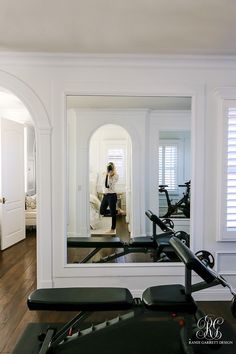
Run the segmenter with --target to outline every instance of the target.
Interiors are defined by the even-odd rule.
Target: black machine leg
[[[181,343],[185,354],[194,354],[195,352],[193,347],[189,344],[189,340],[192,338],[193,326],[192,319],[191,317],[187,315],[185,318],[185,326],[183,327],[182,328],[180,332]]]
[[[108,256],[100,258],[98,261],[94,262],[95,263],[106,263],[116,259],[127,254],[127,252],[123,251],[115,253],[114,253]]]
[[[126,255],[133,253],[150,253],[149,249],[145,248],[133,248],[125,247],[124,250],[116,253],[114,253],[106,257],[104,257],[99,260],[93,263],[106,263],[119,258]]]
[[[39,354],[46,354],[48,350],[49,346],[50,343],[54,335],[55,329],[51,328],[49,329],[48,329],[44,340],[41,348]]]
[[[87,256],[82,259],[79,263],[86,263],[96,254],[101,250],[101,248],[97,248],[95,249],[88,254]]]

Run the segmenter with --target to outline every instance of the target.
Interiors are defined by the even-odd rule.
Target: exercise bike
[[[155,286],[146,289],[143,293],[141,298],[134,298],[129,290],[125,288],[78,288],[38,289],[28,296],[27,304],[30,310],[69,311],[81,311],[76,317],[59,329],[50,324],[40,325],[39,333],[30,323],[12,354],[40,354],[55,353],[74,354],[78,353],[83,354],[99,353],[108,354],[142,354],[146,353],[151,354],[163,353],[168,354],[231,354],[236,352],[235,331],[227,324],[221,321],[214,322],[214,326],[209,323],[207,315],[201,312],[193,298],[192,293],[218,285],[228,288],[233,296],[231,307],[232,314],[236,318],[236,295],[227,281],[208,266],[207,260],[197,258],[188,247],[174,236],[168,241],[185,266],[185,285],[178,284]],[[85,319],[94,312],[104,312],[105,316],[102,322],[86,326]],[[105,320],[109,311],[119,311],[121,314],[109,320]],[[193,271],[203,280],[192,285],[192,274]],[[201,339],[201,334],[210,329],[211,339]],[[205,322],[208,327],[203,327]]]
[[[183,194],[183,196],[179,201],[174,204],[172,204],[172,202],[170,198],[169,193],[167,189],[168,185],[159,185],[159,192],[161,193],[165,193],[167,204],[167,212],[161,217],[165,218],[174,217],[178,217],[180,213],[186,217],[186,218],[190,218],[190,193],[191,181],[187,181],[184,185],[179,185],[179,187],[184,187],[187,189],[186,190]]]

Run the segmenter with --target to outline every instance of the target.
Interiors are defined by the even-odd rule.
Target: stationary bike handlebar
[[[189,188],[191,184],[191,181],[187,181],[189,182],[184,182],[186,183],[182,185],[178,185],[179,187],[183,187],[187,188],[185,187]]]
[[[152,213],[153,212],[149,210],[145,212],[146,216],[153,222],[158,225],[163,232],[169,231],[170,230],[168,226],[156,215]]]

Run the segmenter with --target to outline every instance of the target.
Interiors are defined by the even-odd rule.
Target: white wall
[[[69,286],[103,285],[127,286],[136,294],[140,293],[146,286],[179,281],[183,283],[183,270],[181,265],[138,264],[114,266],[109,265],[71,266],[65,264],[66,204],[66,163],[65,144],[66,140],[65,127],[65,94],[99,94],[187,96],[193,96],[191,124],[192,136],[192,214],[193,222],[191,226],[192,246],[194,250],[205,248],[218,255],[218,270],[222,270],[222,259],[224,259],[224,271],[226,279],[228,275],[236,288],[236,273],[232,258],[236,253],[235,242],[217,242],[217,221],[218,217],[217,196],[219,192],[218,177],[218,161],[217,150],[219,126],[218,115],[218,98],[215,93],[221,87],[236,87],[236,58],[201,58],[168,57],[162,58],[146,57],[91,57],[36,55],[29,56],[13,54],[0,56],[0,86],[9,89],[21,99],[28,109],[36,125],[37,147],[37,164],[39,192],[38,265],[38,286]],[[143,192],[145,183],[144,171],[146,167],[137,163],[136,168],[140,170],[139,183],[141,192],[138,198],[139,217],[144,213],[146,196]],[[134,128],[140,139],[140,146],[135,146],[143,155],[143,133],[146,124],[139,116],[133,115]],[[225,297],[225,291],[211,289],[203,296],[209,299]],[[140,231],[146,230],[140,217]],[[98,128],[91,123],[90,127],[91,133]],[[80,146],[86,148],[86,143]],[[117,117],[117,124],[121,120]]]

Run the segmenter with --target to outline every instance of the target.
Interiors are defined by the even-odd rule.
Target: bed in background
[[[25,197],[25,226],[29,228],[30,227],[36,227],[37,215],[37,209],[36,194],[34,195]]]
[[[90,226],[91,234],[96,235],[96,234],[100,235],[105,234],[103,233],[111,228],[111,217],[104,217],[100,215],[100,210],[101,200],[99,199],[99,195],[101,199],[101,192],[99,189],[99,183],[98,185],[99,178],[98,174],[94,174],[94,176],[91,172],[90,177]]]

